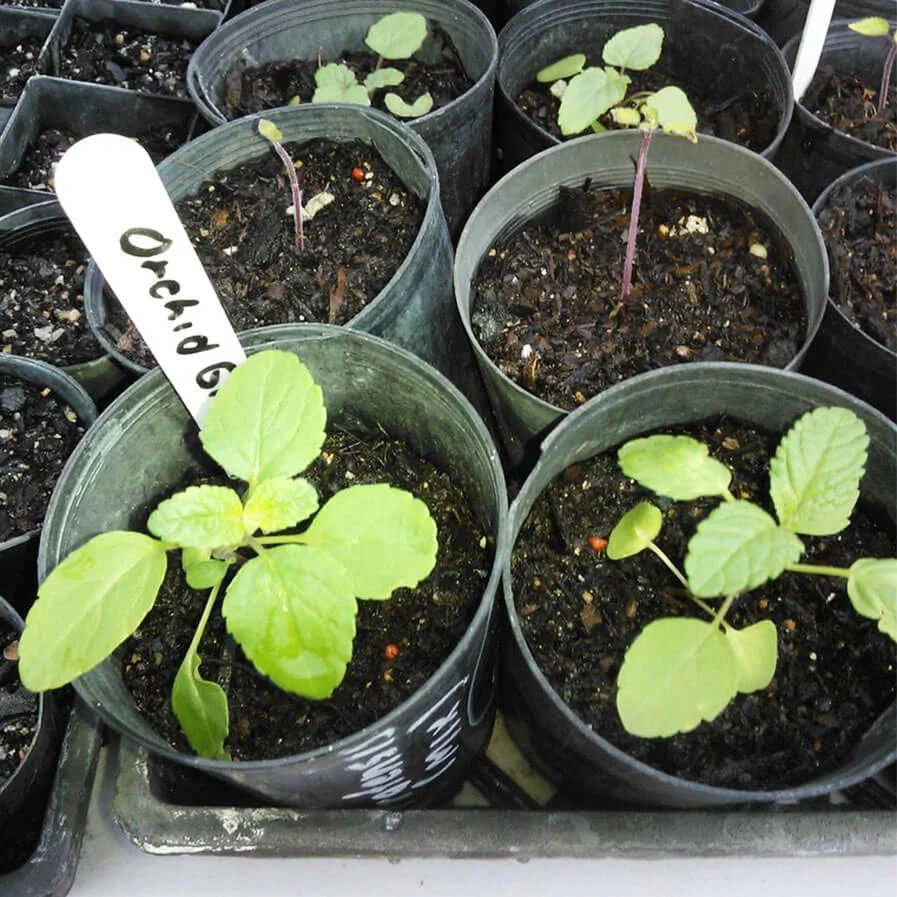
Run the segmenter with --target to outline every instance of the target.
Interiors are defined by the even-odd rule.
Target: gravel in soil
[[[404,443],[356,424],[350,430],[332,425],[319,458],[304,474],[317,488],[322,503],[344,486],[381,481],[408,490],[427,503],[437,525],[439,545],[436,569],[414,589],[397,589],[387,601],[359,601],[354,653],[343,682],[328,700],[311,701],[283,692],[255,670],[225,631],[218,605],[200,647],[202,676],[218,681],[228,694],[231,725],[227,744],[235,760],[271,758],[304,752],[346,736],[374,722],[413,694],[439,667],[462,638],[481,599],[495,547],[450,476],[416,454]],[[187,590],[178,564],[171,563],[160,597],[138,630],[120,649],[125,681],[140,710],[177,750],[191,752],[170,709],[170,689],[206,600],[205,594]]]
[[[36,696],[22,687],[17,674],[18,644],[18,632],[0,622],[0,787],[12,776],[26,757],[32,743],[37,724],[38,702]]]
[[[60,49],[58,76],[62,78],[115,86],[139,92],[187,99],[186,72],[195,44],[183,38],[171,38],[134,28],[125,27],[113,21],[95,23],[75,17],[67,42]]]
[[[83,434],[84,427],[73,410],[51,392],[3,374],[0,378],[0,543],[40,527],[52,491],[64,464]]]
[[[177,211],[236,331],[265,325],[294,322],[320,322],[343,324],[355,317],[389,283],[409,252],[419,232],[425,209],[424,201],[412,194],[372,147],[359,141],[340,143],[319,140],[285,146],[295,166],[305,208],[323,193],[334,197],[310,218],[304,214],[304,249],[297,253],[291,192],[284,166],[273,150],[252,161],[204,181],[193,196],[176,203]],[[154,366],[153,358],[118,302],[110,302],[105,332],[119,351],[146,367]]]
[[[642,204],[631,294],[625,303],[619,301],[632,190],[589,190],[587,183],[580,189],[561,188],[559,203],[550,213],[486,252],[473,281],[472,327],[480,344],[505,375],[530,392],[561,408],[572,409],[611,384],[654,368],[693,361],[743,361],[783,367],[799,352],[807,330],[806,313],[788,249],[775,229],[755,212],[720,198],[654,189]]]
[[[0,56],[2,56],[2,66],[0,66],[0,107],[7,106],[14,106],[31,75],[37,73],[37,59],[44,40],[37,38],[24,38],[17,44],[0,48]]]
[[[866,84],[856,74],[839,72],[827,66],[819,67],[801,102],[804,107],[836,130],[855,138],[897,153],[897,84],[892,80],[888,88],[888,101],[884,110],[879,114],[877,108],[880,85],[876,84],[874,88]]]
[[[63,4],[63,0],[0,0],[0,6],[18,7],[25,8],[41,8],[60,9]]]
[[[613,562],[589,546],[589,536],[606,537],[623,514],[641,500],[651,500],[665,513],[657,545],[680,567],[688,540],[714,501],[672,502],[656,496],[621,475],[612,451],[571,467],[547,487],[527,518],[513,552],[512,567],[515,601],[526,641],[555,691],[592,730],[635,758],[667,773],[715,786],[752,790],[792,787],[837,768],[850,756],[860,737],[895,698],[895,644],[852,609],[841,580],[789,573],[738,598],[726,620],[739,627],[767,617],[777,625],[779,660],[774,678],[767,689],[736,697],[716,720],[668,739],[637,739],[623,730],[616,709],[616,679],[625,650],[648,623],[659,616],[702,616],[663,564],[648,554]],[[734,470],[732,492],[772,510],[768,497],[768,459],[779,438],[732,419],[717,419],[689,429],[670,430],[694,436],[709,445],[711,454]],[[849,566],[856,558],[894,556],[895,532],[876,509],[859,504],[846,531],[831,537],[802,537],[806,550],[801,562]]]
[[[818,218],[830,263],[830,296],[842,313],[869,336],[893,352],[897,352],[897,201],[892,187],[867,180],[844,186],[833,192]]]

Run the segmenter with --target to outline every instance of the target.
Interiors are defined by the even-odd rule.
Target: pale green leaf
[[[563,79],[570,78],[582,71],[586,61],[586,56],[580,53],[565,57],[539,70],[536,75],[536,81],[540,83],[548,83]]]
[[[611,111],[612,118],[614,123],[622,127],[636,127],[641,123],[642,117],[640,112],[635,108],[625,107],[614,107]]]
[[[739,630],[727,626],[725,636],[729,640],[737,662],[738,672],[737,688],[740,693],[748,693],[765,688],[773,678],[776,669],[778,640],[776,626],[769,620],[763,620]]]
[[[252,491],[243,511],[244,524],[248,533],[254,533],[259,529],[266,533],[274,532],[290,528],[311,516],[318,509],[318,496],[313,484],[302,478],[276,478],[262,482]]]
[[[686,436],[656,435],[632,440],[620,447],[618,454],[618,463],[623,473],[657,494],[679,501],[689,501],[700,497],[725,495],[732,477],[728,467],[710,456],[708,448],[705,444]]]
[[[123,531],[111,531],[95,537],[64,559],[50,574],[40,587],[37,600],[30,610],[19,646],[19,673],[26,687],[36,692],[57,688],[85,673],[112,653],[122,641],[134,632],[153,605],[166,572],[167,557],[164,545],[146,535]]]
[[[321,390],[306,367],[290,352],[267,350],[251,356],[231,373],[210,405],[200,435],[203,447],[227,472],[254,485],[261,481],[278,477],[292,477],[304,470],[318,455],[325,436],[326,412]]]
[[[193,565],[204,562],[209,560],[211,556],[211,549],[207,549],[195,548],[187,546],[182,549],[181,554],[181,561],[182,569],[184,570]]]
[[[703,721],[712,721],[737,693],[738,665],[730,643],[722,633],[704,621],[690,618],[664,618],[650,623],[639,635],[627,651],[618,676],[617,708],[622,722],[627,731],[639,737],[666,737],[693,730]]]
[[[398,94],[389,93],[384,96],[384,104],[389,112],[400,118],[416,118],[426,114],[433,108],[433,99],[428,91],[420,96],[411,104],[406,103]]]
[[[325,551],[315,546],[291,544],[268,549],[242,566],[228,588],[222,608],[228,629],[256,668],[283,689],[314,699],[327,698],[342,680],[352,653],[357,608],[352,581],[342,564]]]
[[[199,671],[201,659],[197,652],[190,649],[179,668],[173,684],[171,697],[172,709],[191,747],[200,756],[217,760],[230,760],[230,755],[223,745],[229,730],[229,713],[226,695],[218,684],[203,679]]]
[[[211,549],[236,545],[243,541],[246,534],[242,516],[243,508],[239,495],[232,489],[223,486],[202,485],[191,486],[160,503],[147,520],[147,530],[162,540],[199,549]]]
[[[680,88],[673,86],[668,86],[648,96],[644,102],[644,111],[651,110],[651,119],[668,134],[685,137],[693,142],[697,141],[696,129],[697,125],[697,116],[685,93]]]
[[[353,595],[366,599],[387,599],[395,588],[414,586],[431,572],[435,563],[437,548],[436,526],[426,505],[410,493],[384,484],[353,486],[336,493],[320,510],[302,537],[306,543],[321,546],[344,564],[354,583]]]
[[[847,24],[850,29],[865,36],[876,37],[885,37],[889,34],[890,27],[889,23],[885,18],[872,16]]]
[[[602,59],[606,64],[626,69],[644,70],[655,64],[661,55],[664,33],[663,28],[655,23],[650,23],[633,27],[619,31],[605,43],[602,53]]]
[[[614,72],[610,74],[602,68],[592,67],[586,69],[571,79],[561,99],[558,115],[558,124],[561,131],[565,136],[580,133],[589,127],[594,120],[622,101],[629,83],[629,78]]]
[[[613,560],[617,560],[637,554],[646,548],[658,535],[662,526],[662,515],[660,509],[648,502],[641,502],[624,514],[611,533],[606,550],[607,556]]]
[[[788,565],[797,562],[803,549],[800,539],[791,531],[777,525],[775,520],[761,508],[747,501],[731,501],[718,506],[700,523],[689,543],[684,565],[691,593],[699,597],[708,598],[739,594],[778,576]]]
[[[878,628],[897,642],[897,558],[875,559],[868,558],[856,561],[849,569],[847,588],[848,596],[856,611],[862,616],[878,621]]]
[[[273,142],[281,142],[283,138],[282,133],[273,122],[267,119],[259,119],[256,124],[257,132],[263,137]]]
[[[841,531],[846,527],[859,495],[859,485],[865,468],[869,439],[864,423],[849,409],[837,407],[820,407],[802,415],[782,439],[770,464],[770,492],[780,523],[796,532],[811,535],[830,535]]]
[[[396,86],[402,83],[404,79],[404,74],[396,68],[389,67],[385,67],[376,70],[368,74],[364,80],[364,87],[370,93],[377,89],[385,87]]]
[[[316,88],[312,98],[312,103],[346,103],[366,106],[370,105],[370,100],[367,90],[357,82],[355,74],[346,65],[337,63],[328,63],[317,70],[315,76]]]
[[[371,26],[365,38],[366,45],[385,59],[406,59],[419,49],[427,35],[427,23],[424,16],[415,12],[396,12],[383,17]]]
[[[230,564],[224,561],[211,559],[184,566],[184,570],[187,583],[190,588],[198,590],[204,590],[212,588],[223,580]]]

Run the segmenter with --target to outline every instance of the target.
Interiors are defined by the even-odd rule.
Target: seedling
[[[224,486],[193,485],[161,502],[148,518],[149,535],[124,530],[99,534],[65,558],[47,577],[29,614],[19,648],[21,680],[33,691],[57,688],[83,674],[110,655],[137,628],[154,603],[166,572],[169,552],[178,552],[190,588],[210,591],[199,625],[174,681],[171,705],[192,748],[202,756],[227,760],[228,708],[223,688],[201,677],[198,647],[218,594],[225,592],[221,610],[228,630],[258,671],[284,690],[314,699],[327,698],[341,682],[352,654],[358,599],[385,600],[398,587],[413,587],[434,568],[437,548],[436,527],[425,504],[407,492],[384,484],[360,484],[340,490],[321,507],[311,482],[298,476],[319,454],[325,435],[326,410],[320,388],[295,354],[271,350],[253,355],[230,374],[211,404],[199,437],[204,449],[230,475],[249,484],[243,493]],[[275,535],[302,525],[302,532]]]
[[[778,520],[754,503],[735,498],[730,491],[731,470],[710,455],[707,445],[685,436],[658,435],[629,441],[618,450],[618,463],[624,474],[661,496],[680,502],[709,496],[724,499],[699,524],[687,547],[683,574],[654,542],[662,526],[662,512],[650,502],[641,502],[623,516],[612,532],[605,552],[614,561],[650,550],[668,567],[693,601],[711,620],[677,617],[655,619],[639,634],[626,653],[617,681],[617,708],[625,730],[639,737],[666,737],[690,730],[720,714],[736,694],[765,689],[774,676],[777,663],[777,630],[769,619],[738,630],[724,619],[737,597],[787,571],[846,579],[847,596],[858,614],[878,621],[878,628],[897,641],[897,559],[860,558],[847,568],[798,563],[804,547],[799,535],[831,536],[845,529],[857,500],[870,442],[864,423],[848,409],[825,406],[802,415],[782,439],[770,464],[770,495]],[[717,609],[706,602],[723,598]]]
[[[284,166],[289,180],[293,202],[293,209],[295,240],[296,251],[301,253],[304,249],[303,221],[302,212],[302,192],[298,182],[294,163],[282,144],[283,137],[281,132],[273,122],[267,119],[260,119],[254,124],[258,134],[267,140],[271,144]]]
[[[880,17],[868,17],[848,24],[850,29],[862,35],[877,38],[884,38],[888,45],[888,49],[884,64],[877,105],[877,114],[881,116],[887,105],[889,83],[895,60],[897,56],[897,28],[892,32],[888,21]]]

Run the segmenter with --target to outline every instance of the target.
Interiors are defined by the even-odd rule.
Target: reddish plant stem
[[[293,201],[294,225],[297,252],[302,252],[304,248],[304,242],[302,216],[302,192],[299,186],[293,161],[283,147],[277,140],[270,141],[286,169],[290,183]]]
[[[893,37],[889,37],[889,49],[885,60],[878,100],[877,109],[877,115],[882,115],[887,105],[888,93],[890,78],[897,55],[897,43],[894,42]]]
[[[641,202],[645,177],[648,150],[654,133],[654,129],[643,130],[643,137],[638,156],[628,234],[621,294],[621,302],[627,301],[630,291]]]

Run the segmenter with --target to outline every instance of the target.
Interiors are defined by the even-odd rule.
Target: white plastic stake
[[[835,6],[835,0],[811,0],[795,62],[792,77],[795,101],[800,101],[809,86],[816,71]]]
[[[59,161],[54,177],[57,197],[86,247],[193,418],[201,424],[212,396],[231,370],[246,356],[147,152],[134,140],[116,134],[98,134],[76,142]]]

